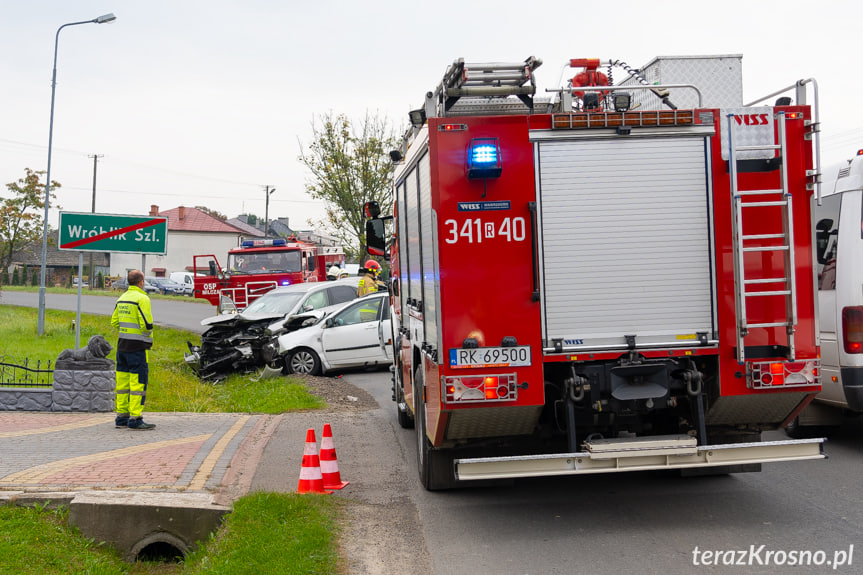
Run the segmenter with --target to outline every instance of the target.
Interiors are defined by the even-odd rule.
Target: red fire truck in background
[[[810,202],[818,187],[816,83],[806,79],[756,102],[743,105],[740,55],[658,58],[638,71],[619,61],[573,60],[568,64],[579,71],[553,98],[534,98],[536,58],[516,63],[470,64],[456,60],[422,108],[411,112],[411,126],[393,157],[395,206],[389,241],[378,205],[366,205],[368,253],[390,257],[395,354],[394,395],[400,426],[417,428],[419,478],[427,489],[445,489],[473,480],[677,468],[692,474],[754,471],[764,462],[823,458],[822,440],[760,442],[761,432],[788,424],[820,390],[818,333],[816,329]],[[610,75],[621,67],[627,78],[615,85]],[[692,86],[693,78],[709,80],[707,86]],[[760,104],[788,91],[796,95]]]
[[[230,299],[229,306],[242,310],[250,303],[262,295],[277,287],[305,282],[326,281],[327,270],[334,265],[345,267],[345,256],[341,247],[319,245],[293,238],[243,240],[241,246],[228,251],[227,266],[223,269],[215,255],[198,255],[193,257],[195,271],[205,270],[205,275],[195,275],[194,297],[205,299],[222,310]]]

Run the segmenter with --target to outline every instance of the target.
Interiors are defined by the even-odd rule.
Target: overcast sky
[[[743,54],[744,102],[806,78],[816,78],[821,93],[822,158],[826,165],[850,156],[863,146],[863,115],[859,101],[863,76],[857,67],[863,7],[859,0],[795,1],[643,1],[581,2],[469,1],[215,0],[0,0],[0,194],[7,194],[5,184],[23,177],[26,169],[46,170],[54,41],[58,26],[114,12],[116,22],[67,27],[60,33],[51,178],[62,183],[57,200],[65,211],[91,211],[94,154],[98,154],[96,212],[145,215],[154,203],[162,209],[203,204],[232,218],[245,211],[264,216],[265,184],[278,188],[271,198],[269,217],[289,217],[292,227],[300,230],[324,211],[304,193],[307,172],[297,158],[302,144],[311,142],[313,118],[332,111],[358,121],[367,112],[385,117],[401,132],[410,109],[422,106],[424,92],[435,89],[449,63],[462,56],[467,62],[520,61],[532,55],[545,62],[536,74],[540,94],[559,85],[568,58],[620,59],[637,68],[659,55]],[[56,209],[49,220],[56,226]]]

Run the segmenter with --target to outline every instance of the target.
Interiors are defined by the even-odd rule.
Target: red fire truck
[[[517,63],[469,64],[457,59],[420,109],[414,110],[400,150],[393,151],[395,208],[390,233],[377,205],[366,205],[368,252],[390,258],[395,353],[394,394],[400,425],[417,429],[419,476],[426,489],[446,489],[472,480],[677,468],[689,474],[755,471],[765,462],[824,458],[822,440],[761,442],[761,432],[787,425],[820,390],[818,333],[816,329],[810,201],[817,190],[817,83],[805,79],[764,99],[793,92],[767,104],[742,102],[741,56],[658,58],[639,70],[611,60],[570,60],[576,75],[551,98],[534,98],[536,58]],[[610,76],[622,67],[626,78],[615,85]]]
[[[240,310],[262,295],[279,286],[306,282],[325,281],[327,270],[334,265],[344,268],[345,256],[341,247],[319,245],[293,238],[284,238],[244,240],[240,246],[228,252],[227,267],[222,268],[215,255],[197,255],[193,257],[195,270],[206,270],[206,275],[196,275],[194,296],[208,300],[222,311],[225,305]]]

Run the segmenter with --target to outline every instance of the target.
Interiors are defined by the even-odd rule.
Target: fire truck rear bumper
[[[665,436],[615,440],[601,440],[593,445],[585,442],[586,451],[571,453],[465,459],[454,460],[456,477],[460,481],[546,476],[576,475],[633,471],[722,467],[746,464],[824,459],[828,457],[823,451],[824,438],[699,446],[692,445],[685,437]]]

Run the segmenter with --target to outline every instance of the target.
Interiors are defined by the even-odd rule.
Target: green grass
[[[94,575],[108,575],[130,573],[129,569],[116,552],[83,537],[73,529],[68,528],[66,522],[67,514],[64,510],[54,511],[41,508],[27,508],[7,506],[0,506],[0,575],[43,575],[75,573],[86,573]]]
[[[189,556],[182,573],[196,575],[267,574],[272,573],[306,575],[343,573],[337,550],[335,517],[340,515],[342,501],[323,495],[278,494],[267,492],[256,492],[237,500],[222,529],[197,551]]]
[[[154,347],[150,353],[150,373],[145,412],[181,412],[218,413],[222,412],[275,413],[322,408],[326,406],[323,400],[308,393],[301,381],[291,377],[280,377],[258,381],[251,375],[233,374],[218,386],[200,381],[184,363],[184,354],[188,340],[198,344],[201,338],[193,332],[157,327],[154,334]],[[0,304],[0,356],[20,362],[26,358],[32,366],[38,359],[43,365],[48,361],[54,362],[63,349],[73,348],[75,343],[74,311],[46,310],[44,336],[37,336],[37,309]],[[110,326],[107,316],[81,314],[80,341],[82,346],[92,335],[101,334],[116,346],[116,333]],[[116,359],[113,350],[108,358]]]
[[[151,299],[179,300],[199,304],[211,305],[209,301],[199,298],[194,298],[185,296],[154,294],[150,294]],[[123,292],[119,290],[101,289],[102,288],[90,290],[89,287],[82,287],[82,295],[91,295],[117,297]],[[35,293],[39,291],[39,286],[17,286],[1,285],[0,291],[30,292]],[[70,294],[77,295],[77,287],[71,288],[66,288],[46,287],[46,293]]]
[[[305,495],[256,492],[237,500],[221,528],[180,564],[147,562],[130,565],[123,562],[118,552],[111,547],[99,545],[81,535],[67,524],[68,511],[6,506],[0,506],[0,575],[32,575],[73,574],[104,575],[231,575],[272,573],[305,575],[345,573],[337,548],[337,520],[341,518],[343,501],[323,495]]]

